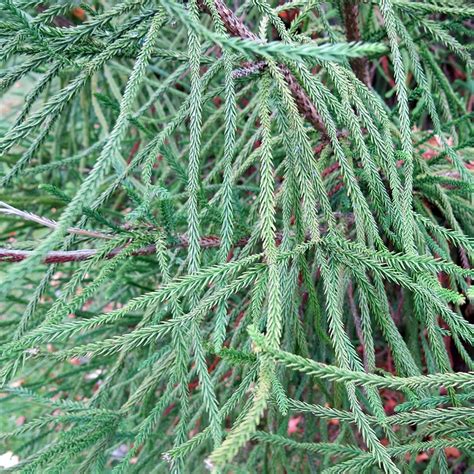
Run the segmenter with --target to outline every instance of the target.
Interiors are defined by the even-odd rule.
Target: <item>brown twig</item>
[[[361,319],[354,296],[354,288],[352,282],[349,282],[347,289],[349,304],[354,321],[356,332],[362,347],[363,355],[363,363],[365,371],[369,372],[368,358],[367,357],[365,341],[364,333],[362,329],[362,324]]]
[[[98,250],[94,249],[80,249],[82,250],[64,251],[51,251],[47,253],[43,260],[46,264],[75,262],[87,260],[97,254]],[[0,262],[18,262],[26,259],[33,254],[33,251],[18,250],[5,248],[0,248]],[[203,248],[215,248],[220,246],[220,239],[216,236],[206,236],[200,239],[200,246]],[[133,256],[145,256],[154,254],[156,251],[156,247],[153,243],[138,249],[130,254]],[[189,243],[188,238],[184,235],[178,237],[178,241],[170,247],[179,247],[186,248]],[[105,258],[110,259],[115,257],[123,251],[125,247],[117,247],[107,254]],[[249,238],[243,238],[236,243],[235,247],[243,247],[249,240]],[[281,241],[281,234],[276,237]]]
[[[343,12],[346,31],[346,37],[349,42],[359,42],[361,38],[359,26],[359,0],[344,0],[344,5]],[[370,78],[367,58],[361,57],[363,58],[355,58],[350,61],[351,66],[355,74],[365,85],[370,86]]]
[[[260,72],[266,68],[266,63],[263,61],[256,62],[248,62],[244,63],[241,67],[233,71],[232,75],[234,79],[240,79]]]

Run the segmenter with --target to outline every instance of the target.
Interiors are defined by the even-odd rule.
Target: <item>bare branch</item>
[[[74,262],[86,260],[94,256],[99,251],[95,249],[80,249],[82,250],[64,251],[49,251],[44,258],[43,262],[48,264]],[[34,251],[19,250],[4,248],[0,248],[0,261],[9,262],[18,262],[27,259]],[[202,248],[216,248],[220,246],[220,239],[216,236],[206,236],[200,239],[200,244]],[[156,250],[156,246],[152,244],[138,249],[130,255],[135,256],[144,256],[154,254]],[[189,243],[187,236],[181,234],[175,244],[170,247],[181,247],[186,248]],[[110,259],[118,255],[125,247],[117,247],[110,252],[105,258]],[[248,242],[249,238],[244,238],[236,243],[236,247],[242,247]]]

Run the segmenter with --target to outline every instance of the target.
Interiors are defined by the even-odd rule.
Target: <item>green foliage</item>
[[[0,239],[0,454],[11,450],[20,460],[10,471],[33,472],[289,472],[460,472],[474,463],[474,363],[470,354],[474,340],[472,319],[474,240],[471,29],[474,10],[469,2],[386,0],[287,1],[151,0],[49,2],[0,0]]]

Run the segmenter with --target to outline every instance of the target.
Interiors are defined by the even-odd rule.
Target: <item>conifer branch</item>
[[[266,472],[276,465],[289,472],[303,472],[309,461],[316,472],[398,472],[410,470],[457,472],[471,464],[474,379],[472,305],[473,297],[474,229],[471,97],[468,85],[472,67],[468,22],[474,11],[465,1],[337,0],[244,1],[211,0],[41,1],[0,0],[0,107],[3,113],[0,128],[0,455],[0,463],[23,472],[199,472],[203,469]]]

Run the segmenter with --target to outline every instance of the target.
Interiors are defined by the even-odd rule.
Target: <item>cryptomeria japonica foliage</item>
[[[27,472],[129,473],[200,472],[328,473],[359,472],[468,472],[474,446],[474,365],[470,353],[474,337],[470,267],[474,259],[473,153],[472,8],[468,2],[389,0],[358,1],[194,0],[56,1],[0,0],[1,121],[0,204],[0,454],[9,453],[8,470]]]

